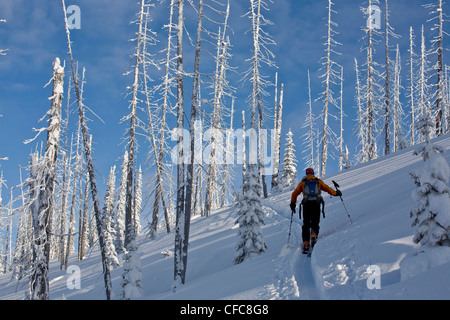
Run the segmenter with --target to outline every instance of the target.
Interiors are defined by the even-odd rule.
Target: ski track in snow
[[[301,223],[298,218],[298,214],[294,214],[289,246],[287,244],[282,248],[277,260],[274,276],[274,280],[275,286],[272,299],[283,300],[290,300],[301,299],[303,300],[318,299],[319,295],[316,287],[311,265],[311,257],[302,254],[300,247],[301,243]],[[271,202],[266,202],[264,208],[267,211],[273,211],[279,219],[285,220],[289,229],[290,217],[290,213],[288,213],[289,218],[286,218],[286,212],[277,212],[271,208]],[[287,203],[287,200],[282,203]],[[273,202],[278,204],[278,201]],[[288,233],[288,229],[285,231]]]
[[[287,247],[287,243],[282,249],[276,260],[275,268],[273,276],[274,284],[270,285],[269,290],[270,299],[279,300],[284,300],[299,299],[299,288],[294,274],[295,264],[294,250],[293,247]],[[281,220],[287,220],[281,216],[274,210],[268,206],[264,206],[263,210],[268,213]],[[291,241],[295,236],[291,234]]]

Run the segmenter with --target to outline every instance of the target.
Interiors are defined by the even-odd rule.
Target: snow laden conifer
[[[136,233],[138,236],[141,232],[140,213],[141,215],[142,209],[142,205],[143,197],[142,197],[143,173],[140,165],[137,175],[136,185],[135,196],[134,209],[135,223]]]
[[[295,145],[293,141],[293,134],[290,129],[287,134],[285,151],[283,163],[282,183],[283,189],[291,189],[295,187],[298,183],[297,176],[297,171],[296,167],[297,161],[295,155],[295,148],[294,150]]]
[[[128,151],[125,151],[123,157],[121,169],[122,174],[119,189],[119,193],[117,202],[116,207],[116,216],[115,227],[116,229],[115,246],[118,253],[124,252],[125,226],[125,212],[126,190],[127,173],[128,161]]]
[[[447,184],[450,180],[450,167],[445,159],[441,154],[445,152],[442,147],[435,145],[430,142],[430,137],[434,124],[429,113],[423,112],[417,124],[426,140],[413,154],[423,156],[424,163],[421,168],[411,173],[417,188],[412,192],[412,197],[417,206],[410,211],[410,216],[413,220],[412,226],[417,228],[412,241],[423,246],[450,246],[450,189]]]
[[[113,223],[114,202],[115,198],[115,179],[116,181],[115,172],[115,166],[113,166],[110,171],[108,180],[106,193],[103,211],[104,212],[103,217],[106,228],[106,237],[105,237],[107,257],[112,268],[115,268],[119,266],[119,261],[117,257],[117,253],[113,241],[115,234]]]
[[[266,251],[267,247],[262,232],[260,225],[264,224],[262,207],[260,201],[262,190],[260,183],[256,166],[251,166],[250,165],[245,177],[245,182],[243,185],[243,195],[238,204],[238,218],[235,224],[239,224],[239,230],[240,240],[237,246],[237,254],[234,260],[234,264],[239,264],[250,258],[258,255]]]
[[[124,273],[122,274],[123,280],[121,284],[123,289],[122,292],[122,299],[124,300],[139,299],[142,295],[142,282],[141,284],[142,275],[141,271],[142,269],[140,257],[138,251],[138,247],[136,243],[136,239],[134,237],[127,247],[128,252],[124,256],[124,263],[123,265]]]

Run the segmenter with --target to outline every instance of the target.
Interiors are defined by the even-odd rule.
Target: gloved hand
[[[293,213],[295,213],[296,205],[295,201],[294,203],[293,201],[291,204],[290,202],[290,207]]]
[[[336,191],[336,196],[340,197],[341,195],[342,197],[342,192],[339,190]]]

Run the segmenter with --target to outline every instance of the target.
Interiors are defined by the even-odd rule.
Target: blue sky
[[[0,56],[0,115],[0,158],[8,156],[9,161],[0,161],[0,166],[9,187],[19,184],[18,166],[27,166],[29,153],[35,149],[35,144],[24,145],[23,141],[34,136],[32,129],[41,127],[46,124],[37,122],[49,108],[50,87],[43,88],[51,77],[52,61],[57,57],[67,61],[67,48],[61,2],[57,0],[2,0],[0,4],[0,19],[6,19],[7,23],[0,24],[0,47],[9,49],[7,56]],[[78,5],[81,10],[81,29],[72,31],[74,57],[87,69],[87,82],[85,88],[85,103],[103,119],[103,123],[90,114],[90,126],[94,139],[94,158],[100,181],[106,180],[111,165],[120,166],[120,157],[123,153],[124,144],[120,142],[128,124],[121,124],[120,119],[128,113],[128,101],[124,94],[132,79],[123,75],[130,67],[129,58],[134,49],[134,44],[128,40],[133,37],[137,26],[130,24],[138,10],[138,0],[66,0],[66,5]],[[299,172],[304,168],[301,137],[305,132],[301,127],[306,116],[308,99],[307,70],[311,71],[312,95],[315,100],[323,89],[319,76],[320,58],[324,55],[326,28],[327,0],[275,0],[266,15],[274,24],[264,29],[272,35],[278,46],[272,48],[278,69],[264,69],[263,74],[273,79],[277,70],[280,83],[285,83],[283,138],[289,128],[294,132]],[[333,59],[344,67],[344,109],[347,116],[344,120],[345,134],[344,139],[352,155],[355,151],[356,142],[354,133],[355,81],[353,63],[355,56],[362,65],[364,58],[361,39],[364,35],[362,28],[367,22],[360,9],[364,2],[352,0],[335,0],[333,20],[338,23],[336,40],[343,44],[337,49],[343,54]],[[248,10],[250,3],[245,0],[231,0],[231,13],[230,22],[233,32],[230,36],[233,58],[230,64],[238,69],[229,78],[237,89],[235,106],[236,110],[235,124],[240,124],[240,110],[248,110],[247,97],[250,93],[251,84],[238,81],[250,65],[244,60],[249,58],[251,47],[250,20],[243,16]],[[392,45],[399,44],[402,56],[402,81],[406,88],[409,39],[409,29],[412,25],[417,36],[423,23],[426,27],[427,39],[431,39],[431,23],[426,23],[430,12],[421,6],[429,1],[415,0],[390,0],[391,24],[401,39],[391,41]],[[158,0],[152,12],[153,21],[150,28],[158,34],[160,42],[155,48],[155,53],[165,44],[166,32],[160,29],[168,20],[168,0],[160,4]],[[191,8],[186,6],[186,24],[191,36],[195,37],[196,16]],[[193,59],[193,49],[186,40],[185,47],[185,67],[188,72],[192,71]],[[383,64],[384,48],[381,42],[376,51],[376,60]],[[329,160],[328,174],[338,171],[336,161]],[[191,87],[188,83],[185,87],[185,100],[190,101]],[[312,104],[316,115],[322,108],[322,104],[318,101]],[[273,106],[273,88],[271,96],[266,98],[267,106]],[[74,112],[70,118],[74,124],[78,116]],[[268,120],[265,126],[272,128],[272,120]],[[333,122],[333,130],[338,131],[337,123]],[[421,46],[416,37],[416,51]],[[38,141],[46,140],[43,133]],[[149,165],[143,164],[145,170],[150,170]],[[384,18],[384,0],[381,6]],[[446,4],[443,12],[449,12]],[[69,75],[68,63],[65,74]],[[141,149],[147,147],[143,141]],[[334,91],[338,95],[338,86]]]

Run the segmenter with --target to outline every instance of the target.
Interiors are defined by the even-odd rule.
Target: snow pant
[[[315,232],[318,237],[320,226],[319,228],[320,218],[320,202],[316,201],[305,201],[303,204],[303,217],[302,236],[303,242],[310,241],[310,233],[311,231]]]

